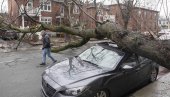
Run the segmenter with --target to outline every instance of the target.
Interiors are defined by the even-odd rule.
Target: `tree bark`
[[[107,35],[107,39],[108,38],[115,42],[120,47],[123,49],[127,50],[131,52],[133,52],[137,54],[148,58],[169,69],[170,69],[170,40],[166,41],[156,40],[138,32],[134,32],[124,31],[120,29],[122,28],[117,28],[114,24],[108,23],[105,24],[97,28],[97,33],[99,33],[104,36],[105,35]]]

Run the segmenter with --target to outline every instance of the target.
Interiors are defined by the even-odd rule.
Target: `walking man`
[[[53,62],[54,64],[56,61],[51,55],[51,51],[50,38],[46,31],[44,31],[42,33],[41,32],[43,45],[42,50],[42,63],[39,65],[46,65],[46,54]]]

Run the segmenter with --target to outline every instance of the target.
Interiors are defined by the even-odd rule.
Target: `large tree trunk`
[[[113,41],[119,45],[119,47],[120,47],[129,51],[132,52],[136,53],[140,55],[148,58],[153,60],[159,64],[169,69],[170,69],[170,40],[166,41],[156,40],[147,36],[146,36],[143,34],[136,32],[122,31],[121,28],[117,28],[114,24],[108,23],[107,23],[103,25],[102,26],[97,28],[97,33],[104,36],[107,35],[107,38],[111,39]]]

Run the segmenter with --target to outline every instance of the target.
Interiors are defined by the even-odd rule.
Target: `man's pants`
[[[42,61],[44,63],[46,63],[46,55],[50,58],[51,58],[52,61],[55,62],[55,59],[51,56],[51,52],[50,48],[44,48],[42,51],[43,56]]]

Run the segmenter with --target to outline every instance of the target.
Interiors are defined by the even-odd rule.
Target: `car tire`
[[[93,97],[110,97],[109,94],[109,93],[106,89],[102,89],[102,90],[97,91],[94,95]]]
[[[158,70],[156,67],[153,67],[151,71],[150,77],[149,81],[152,82],[153,82],[157,80]]]

